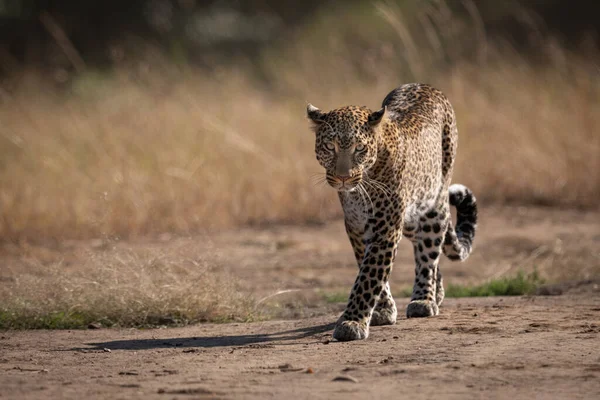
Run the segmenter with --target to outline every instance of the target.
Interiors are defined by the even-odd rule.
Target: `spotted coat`
[[[399,241],[404,236],[412,242],[415,256],[415,278],[411,300],[406,311],[407,317],[425,317],[437,315],[444,296],[443,282],[439,266],[440,255],[444,253],[452,260],[464,260],[470,255],[477,221],[477,206],[472,192],[463,185],[450,185],[457,146],[457,129],[454,111],[449,101],[439,90],[424,84],[406,84],[394,90],[386,96],[380,110],[372,111],[365,107],[349,106],[325,112],[309,104],[306,109],[316,135],[315,148],[317,160],[325,170],[325,181],[337,190],[344,213],[346,230],[355,255],[359,270],[350,294],[346,309],[336,324],[333,337],[342,341],[368,338],[369,326],[396,323],[397,310],[390,291],[389,280]],[[457,207],[457,226],[453,228],[449,209],[450,205]]]

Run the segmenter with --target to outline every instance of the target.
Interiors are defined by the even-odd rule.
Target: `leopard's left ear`
[[[320,124],[324,122],[325,114],[318,108],[309,103],[307,105],[307,116],[316,124]]]
[[[325,122],[325,113],[324,113],[316,107],[309,103],[306,106],[306,114],[315,124],[319,125]]]
[[[385,105],[383,108],[370,114],[368,118],[369,125],[373,127],[378,125],[382,120],[387,111],[387,107]]]

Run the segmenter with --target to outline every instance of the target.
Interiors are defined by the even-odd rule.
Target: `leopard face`
[[[377,129],[385,114],[385,108],[375,112],[363,107],[348,106],[325,113],[309,104],[307,108],[308,117],[312,120],[316,136],[315,145],[316,158],[325,171],[326,180],[330,186],[341,192],[355,190],[361,183],[369,169],[374,165],[377,159],[377,145],[379,133]]]

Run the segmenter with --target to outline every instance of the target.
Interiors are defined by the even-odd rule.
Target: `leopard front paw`
[[[397,317],[397,308],[393,302],[386,307],[377,307],[373,312],[370,323],[371,326],[392,325],[396,323]]]
[[[339,341],[343,341],[362,340],[367,338],[369,334],[368,324],[355,321],[343,320],[340,319],[336,325],[333,334],[333,338]]]
[[[419,318],[426,317],[435,316],[439,314],[439,309],[435,301],[425,300],[414,300],[409,303],[406,313],[407,318]]]

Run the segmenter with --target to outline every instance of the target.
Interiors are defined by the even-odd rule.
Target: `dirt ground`
[[[334,315],[308,319],[244,324],[200,325],[174,329],[6,332],[0,336],[1,357],[0,397],[19,399],[59,399],[103,398],[110,399],[237,398],[256,399],[293,397],[298,399],[369,398],[420,398],[473,399],[516,398],[596,399],[600,397],[600,297],[597,290],[590,290],[587,295],[564,295],[555,297],[451,299],[445,305],[441,316],[428,319],[402,319],[394,326],[372,328],[370,337],[367,341],[345,343],[329,342]]]
[[[334,321],[343,304],[324,304],[319,292],[348,292],[357,270],[341,221],[305,227],[275,226],[242,229],[214,234],[189,237],[166,235],[144,240],[67,242],[28,248],[5,246],[0,251],[3,264],[0,279],[9,283],[23,273],[40,273],[40,268],[59,262],[67,270],[99,253],[111,258],[126,254],[177,259],[198,258],[239,279],[241,290],[264,300],[260,306],[279,307],[281,320],[256,323],[207,324],[165,329],[104,329],[61,331],[0,331],[0,398],[104,398],[108,399],[277,398],[426,398],[442,395],[446,398],[600,398],[600,213],[538,208],[484,208],[473,255],[466,263],[442,262],[446,284],[478,283],[491,278],[537,269],[544,278],[565,283],[548,287],[543,292],[554,296],[446,299],[439,317],[415,320],[400,319],[395,326],[373,328],[367,341],[345,343],[329,342]],[[411,286],[413,269],[410,246],[402,243],[392,278],[392,292]],[[409,299],[399,298],[397,302],[401,315]]]

